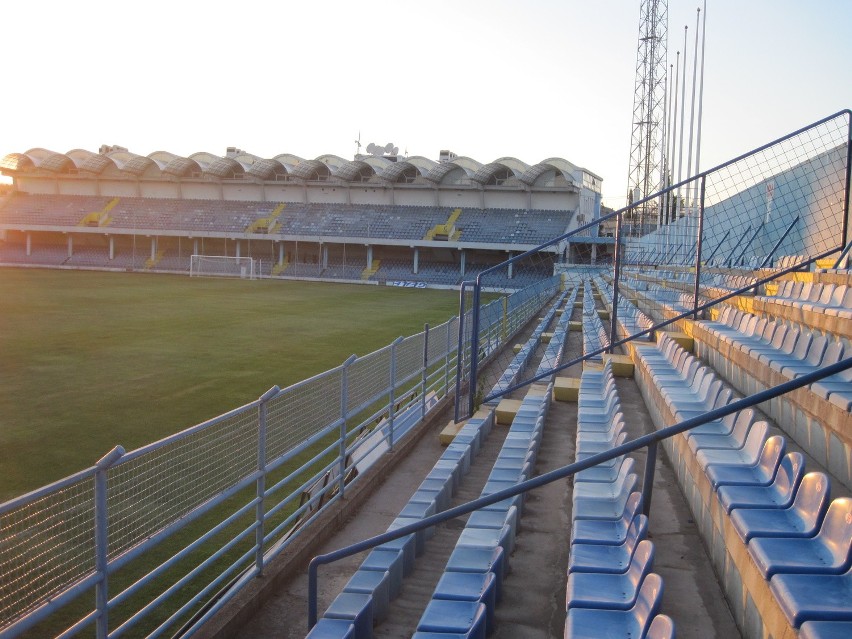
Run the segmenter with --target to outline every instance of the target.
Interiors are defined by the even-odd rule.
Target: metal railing
[[[348,358],[342,365],[281,390],[276,385],[253,402],[130,453],[117,446],[91,468],[0,505],[0,639],[15,637],[27,632],[69,637],[93,626],[97,638],[120,637],[133,629],[153,638],[179,627],[179,634],[191,635],[266,567],[384,453],[393,449],[440,401],[456,392],[458,317],[367,354]],[[556,281],[492,301],[493,325],[489,327],[488,348],[496,352],[545,304]]]
[[[482,314],[480,308],[481,292],[495,286],[490,279],[507,270],[513,264],[533,259],[537,255],[570,252],[570,245],[581,244],[589,232],[602,237],[601,227],[615,225],[611,266],[613,294],[609,329],[611,346],[625,342],[618,340],[618,304],[624,268],[668,266],[689,266],[694,297],[693,312],[700,310],[699,295],[716,301],[755,289],[754,285],[728,287],[733,293],[713,289],[713,280],[723,278],[725,268],[767,266],[776,255],[802,255],[792,270],[837,253],[839,262],[847,251],[852,157],[852,111],[847,109],[825,118],[649,196],[479,273],[474,281],[464,283],[462,301],[472,312],[460,314],[459,351],[469,352],[471,358],[460,360],[459,378],[469,379],[469,389],[477,388]],[[657,219],[657,228],[636,240],[622,231],[643,210],[642,219]],[[474,392],[456,394],[456,419],[468,418],[474,410]],[[600,268],[590,265],[567,270],[568,276],[583,277]],[[487,403],[536,380],[531,378],[516,387],[477,399]]]
[[[316,624],[318,616],[317,593],[318,589],[319,567],[365,551],[508,499],[570,476],[599,464],[647,447],[648,452],[643,483],[643,509],[646,514],[650,512],[651,494],[655,470],[656,446],[659,442],[703,424],[760,404],[834,374],[852,368],[852,357],[841,361],[782,384],[751,395],[727,405],[645,435],[584,459],[463,504],[448,509],[420,520],[331,552],[315,556],[309,564],[308,603],[308,630]]]

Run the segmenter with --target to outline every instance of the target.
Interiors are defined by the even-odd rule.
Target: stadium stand
[[[739,634],[747,637],[846,636],[852,623],[849,602],[852,589],[852,441],[850,437],[850,368],[765,401],[765,394],[737,412],[730,407],[743,397],[820,372],[849,356],[849,270],[813,270],[807,262],[820,253],[838,254],[838,246],[825,238],[812,249],[783,245],[795,224],[780,220],[751,248],[762,227],[764,183],[749,176],[732,197],[712,203],[712,215],[739,225],[736,237],[717,239],[719,224],[708,233],[721,255],[684,266],[699,248],[680,240],[670,258],[649,266],[640,257],[660,245],[664,230],[690,236],[694,220],[687,215],[637,241],[622,273],[568,272],[572,290],[548,291],[548,302],[523,317],[533,319],[515,353],[500,353],[494,325],[459,327],[458,388],[475,408],[468,419],[448,426],[452,435],[423,474],[405,478],[414,485],[400,505],[372,524],[400,537],[382,541],[358,560],[352,574],[336,576],[341,583],[325,588],[321,615],[308,637],[412,636],[421,639],[445,637],[525,636],[516,618],[527,611],[539,630],[558,628],[565,637],[600,636],[665,637]],[[558,433],[572,440],[556,466],[610,459],[579,471],[547,508],[563,520],[562,550],[542,559],[559,570],[558,585],[533,561],[540,549],[528,541],[545,518],[530,519],[539,499],[535,493],[502,494],[541,474],[546,439]],[[217,224],[280,230],[289,222],[301,232],[341,237],[371,215],[360,205],[305,205],[304,218],[289,203],[270,228],[275,205],[222,212]],[[501,211],[484,223],[478,211],[455,207],[423,207],[435,215],[413,222],[418,241],[467,241],[472,237],[532,241],[535,236],[515,212]],[[398,254],[382,258],[369,278],[454,284],[485,272],[481,263],[435,259],[410,264]],[[282,275],[362,278],[367,260],[356,266],[326,258],[288,263]],[[690,420],[705,421],[662,441],[666,460],[657,460],[655,446],[625,454],[622,445],[641,431],[646,418],[652,434]],[[657,509],[683,498],[682,515],[703,543],[686,544],[665,536]],[[548,618],[518,592],[518,574],[537,566],[536,579],[561,601]],[[554,396],[560,362],[577,374],[576,404],[567,420]],[[501,500],[470,512],[466,519],[431,521],[420,530],[400,529],[454,510],[477,496]],[[798,176],[849,149],[830,148],[770,176]],[[687,600],[698,583],[683,581],[692,568],[686,556],[710,576],[699,598]],[[629,379],[617,379],[615,354],[625,350],[633,365]],[[468,360],[495,366],[489,377],[474,379]],[[815,235],[832,225],[828,215],[801,225]],[[654,334],[621,348],[616,340],[650,328]],[[122,214],[120,201],[109,209],[112,228]],[[786,251],[769,270],[762,268],[782,246]],[[381,231],[388,240],[403,232],[388,224]],[[748,193],[759,194],[743,211],[735,211]],[[102,213],[112,200],[105,198],[89,207]],[[607,312],[616,314],[617,326],[604,326]],[[426,215],[395,207],[392,215]],[[477,310],[493,321],[494,305]],[[651,502],[652,488],[668,496]],[[479,403],[477,380],[488,393]],[[508,267],[492,281],[509,280]],[[767,274],[778,275],[777,281],[760,283]],[[257,636],[253,625],[240,636]],[[539,221],[551,236],[561,233]],[[152,267],[170,259],[166,251]],[[708,420],[711,411],[728,413]]]

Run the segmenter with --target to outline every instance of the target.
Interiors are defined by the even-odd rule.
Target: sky
[[[352,158],[360,134],[361,145],[393,143],[403,153],[435,159],[443,148],[485,163],[510,155],[532,165],[555,155],[602,176],[604,204],[617,209],[626,203],[640,0],[430,0],[290,1],[147,0],[143,3],[87,0],[34,2],[3,3],[1,32],[5,54],[0,105],[0,155],[41,147],[60,152],[115,143],[143,156],[161,149],[184,156],[201,150],[221,155],[232,145],[264,158],[287,152],[309,159],[326,153]],[[707,0],[707,16],[701,169],[711,167],[827,115],[852,107],[852,0]],[[683,47],[683,25],[689,25],[688,65],[691,74],[696,9],[704,0],[668,0],[669,60]]]

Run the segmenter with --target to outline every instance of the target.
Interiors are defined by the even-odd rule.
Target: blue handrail
[[[318,567],[403,537],[548,484],[623,455],[651,445],[692,428],[759,404],[829,376],[852,368],[852,357],[850,357],[792,380],[746,397],[730,404],[640,437],[606,451],[519,483],[515,485],[404,526],[372,537],[325,554],[315,556],[309,564],[308,627],[313,628],[317,620]]]

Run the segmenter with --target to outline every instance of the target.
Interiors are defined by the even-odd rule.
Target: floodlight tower
[[[666,187],[668,171],[668,159],[665,155],[666,120],[667,44],[667,0],[640,0],[640,24],[638,42],[628,189],[628,204],[644,198]],[[656,226],[661,210],[659,202],[650,202],[638,209],[629,221],[631,225],[630,235],[638,236],[648,232]]]

